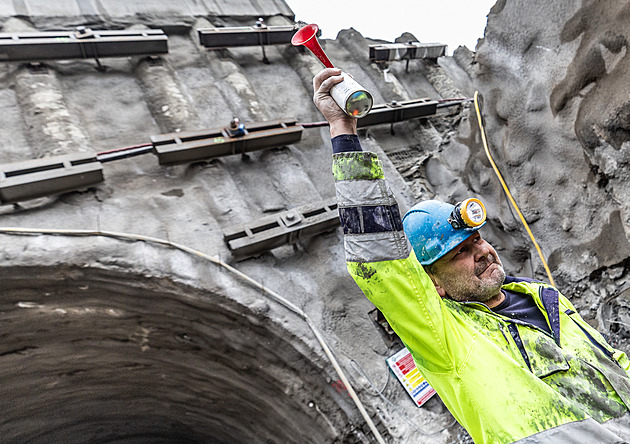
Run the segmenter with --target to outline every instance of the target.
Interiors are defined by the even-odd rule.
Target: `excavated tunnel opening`
[[[162,278],[149,278],[124,272],[89,268],[63,268],[13,267],[6,275],[1,293],[1,342],[0,365],[3,383],[2,412],[3,441],[37,443],[52,442],[135,443],[333,442],[348,433],[349,421],[339,396],[331,387],[327,373],[305,344],[276,323],[212,291],[205,292]]]

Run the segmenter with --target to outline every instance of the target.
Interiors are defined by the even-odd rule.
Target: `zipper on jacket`
[[[506,342],[509,346],[510,343],[505,333],[503,328],[503,324],[500,322],[498,322],[499,328],[503,336],[506,341]]]
[[[533,372],[530,361],[519,333],[516,324],[508,323],[507,326],[510,333],[515,343],[521,354],[524,361],[531,372]]]

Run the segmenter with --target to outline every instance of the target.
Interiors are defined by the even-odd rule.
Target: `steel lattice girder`
[[[436,114],[438,102],[427,98],[410,100],[377,105],[373,107],[367,115],[357,120],[357,127],[363,127],[370,126],[379,124],[392,123],[418,118],[431,116]]]
[[[446,49],[447,45],[438,43],[431,43],[425,44],[417,42],[410,42],[408,43],[398,43],[374,45],[369,45],[369,59],[376,62],[383,62],[397,60],[420,59],[436,59],[446,54]]]

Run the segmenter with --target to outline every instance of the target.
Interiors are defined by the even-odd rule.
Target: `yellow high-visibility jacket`
[[[373,153],[359,151],[333,154],[333,171],[342,225],[348,270],[369,300],[379,309],[410,351],[417,366],[461,425],[466,428],[476,443],[565,443],[569,442],[592,443],[630,441],[629,429],[612,432],[602,425],[627,417],[630,404],[630,362],[623,352],[613,349],[600,334],[581,318],[572,304],[553,287],[539,282],[509,278],[503,287],[532,297],[548,321],[552,335],[532,325],[494,313],[482,303],[459,303],[439,296],[432,282],[419,263],[404,234],[396,201],[384,178],[381,163]]]

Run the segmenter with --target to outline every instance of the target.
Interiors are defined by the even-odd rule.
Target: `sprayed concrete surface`
[[[2,289],[0,293],[2,407],[1,440],[9,442],[374,442],[374,437],[305,320],[229,270],[172,244],[179,244],[222,260],[300,308],[321,332],[386,442],[463,443],[471,441],[436,397],[417,409],[386,367],[385,360],[402,346],[388,341],[367,314],[373,309],[346,273],[339,229],[240,261],[233,257],[223,238],[223,230],[292,208],[333,198],[328,128],[309,128],[296,145],[166,168],[151,154],[104,164],[105,182],[87,189],[0,207],[0,226],[67,230],[57,234],[0,234]],[[457,48],[452,57],[377,65],[367,59],[369,40],[353,28],[321,43],[330,58],[372,92],[377,103],[423,98],[448,99],[482,94],[491,151],[544,252],[556,282],[585,318],[623,350],[629,351],[630,319],[628,158],[630,133],[627,76],[630,2],[499,0],[489,13],[485,36],[475,48]],[[266,47],[267,65],[259,47],[209,51],[198,45],[196,28],[252,25],[259,16],[269,25],[293,24],[293,14],[283,1],[124,2],[111,1],[13,2],[0,12],[2,32],[69,30],[86,23],[94,29],[163,28],[169,37],[169,53],[155,60],[138,57],[104,59],[101,72],[91,60],[49,61],[37,70],[21,62],[0,64],[0,163],[5,163],[78,152],[99,152],[148,142],[151,135],[226,126],[235,115],[245,122],[289,118],[308,123],[322,120],[311,100],[313,76],[322,66],[313,55],[285,45]],[[474,112],[467,104],[427,119],[361,129],[362,146],[379,154],[404,212],[419,198],[437,198],[454,202],[472,196],[481,197],[490,213],[484,235],[496,247],[510,274],[547,279],[536,251],[509,205],[484,153]],[[94,234],[101,231],[151,236],[160,242]],[[401,28],[400,42],[416,39]],[[77,236],[72,231],[88,230],[93,234]]]
[[[265,318],[279,308],[232,280],[227,270],[185,254],[149,244],[137,245],[130,241],[98,238],[77,239],[73,246],[78,263],[61,259],[66,241],[54,238],[36,246],[15,238],[10,249],[24,249],[19,262],[29,264],[35,257],[41,265],[3,267],[3,326],[2,377],[5,384],[2,408],[13,413],[2,418],[2,442],[218,442],[330,442],[342,432],[332,425],[350,421],[344,409],[351,410],[348,401],[340,398],[328,382],[325,360],[311,352],[310,346],[281,327],[287,311],[274,314],[275,324]]]

